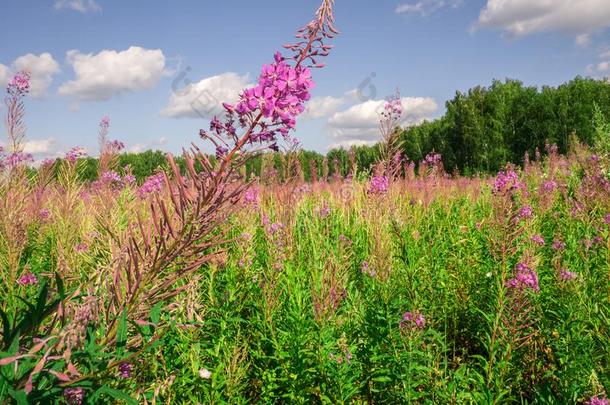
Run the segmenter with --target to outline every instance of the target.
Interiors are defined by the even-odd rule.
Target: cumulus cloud
[[[8,83],[14,74],[23,70],[28,70],[31,74],[31,82],[30,93],[32,97],[39,98],[44,96],[52,82],[53,78],[60,70],[59,64],[54,59],[52,55],[48,53],[43,53],[39,55],[35,55],[30,53],[22,56],[13,61],[10,67],[0,64],[0,85],[3,89]]]
[[[55,10],[66,9],[77,11],[83,13],[93,12],[97,12],[101,11],[101,6],[93,0],[56,0],[54,6]]]
[[[192,83],[181,89],[175,89],[170,97],[168,104],[161,112],[162,116],[174,118],[201,118],[208,119],[223,113],[222,102],[232,103],[236,102],[242,89],[248,86],[248,75],[241,76],[236,73],[230,72],[206,78],[196,83]]]
[[[457,8],[463,4],[463,0],[419,0],[417,1],[412,1],[408,3],[404,3],[400,4],[396,7],[395,12],[399,14],[405,13],[412,14],[418,14],[422,16],[428,16],[436,12],[441,9],[446,7]]]
[[[28,70],[31,74],[31,85],[30,92],[33,97],[41,97],[45,95],[53,80],[53,76],[59,72],[60,70],[59,64],[55,61],[52,55],[48,53],[43,53],[38,56],[30,53],[16,59],[13,63],[13,70],[15,71]]]
[[[0,87],[2,88],[6,87],[6,86],[10,80],[11,76],[10,68],[2,64],[0,64]]]
[[[52,139],[43,139],[39,140],[30,140],[24,143],[24,152],[34,154],[34,155],[39,154],[49,154],[53,149],[55,145],[55,141]]]
[[[133,46],[126,50],[119,52],[115,50],[104,50],[97,54],[84,54],[76,50],[67,51],[67,61],[72,67],[76,75],[75,80],[67,82],[60,87],[59,94],[66,96],[71,96],[82,101],[100,101],[107,100],[119,94],[150,89],[157,85],[164,72],[166,58],[161,50],[150,50],[135,46]]]
[[[359,140],[347,140],[343,141],[337,142],[330,144],[327,148],[328,150],[344,148],[342,149],[349,149],[353,146],[371,146],[373,145],[378,141],[374,140],[369,141]]]
[[[329,119],[327,123],[333,137],[344,144],[347,142],[362,142],[371,143],[379,140],[379,126],[380,114],[385,104],[385,100],[371,100],[355,105],[346,110],[333,114]],[[430,117],[438,110],[438,106],[434,99],[430,98],[416,97],[406,97],[401,99],[403,114],[400,125],[405,126],[416,124]]]
[[[577,43],[582,44],[588,43],[590,33],[610,26],[610,1],[606,0],[488,0],[486,5],[479,14],[478,26],[503,30],[512,37],[522,37],[530,34],[547,31],[559,31],[574,35]]]
[[[316,119],[325,117],[330,115],[336,112],[341,106],[345,104],[346,100],[344,98],[340,98],[329,96],[324,97],[315,97],[307,102],[305,111],[301,118],[305,120],[310,119]]]

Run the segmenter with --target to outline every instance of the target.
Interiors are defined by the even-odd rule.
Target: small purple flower
[[[131,363],[127,362],[121,362],[119,365],[119,374],[122,378],[127,379],[131,377],[131,374],[133,366]]]
[[[148,177],[139,189],[138,192],[139,196],[143,198],[150,194],[157,193],[163,190],[165,182],[165,178],[163,172],[158,174],[154,175]]]
[[[275,234],[279,231],[283,229],[283,224],[279,223],[273,223],[272,225],[271,223],[270,230],[271,234]]]
[[[216,158],[220,160],[221,159],[229,152],[229,149],[226,147],[219,145],[216,147],[216,151],[215,154]]]
[[[610,213],[608,214],[604,217],[604,222],[606,225],[610,225]]]
[[[375,277],[376,275],[376,271],[370,267],[369,263],[367,261],[363,261],[361,265],[361,272],[364,274],[366,274],[372,277]]]
[[[331,210],[326,204],[324,207],[319,210],[319,216],[322,218],[326,218],[330,215],[331,211]]]
[[[44,158],[41,164],[44,167],[52,166],[56,161],[56,159],[52,158]]]
[[[121,177],[117,172],[113,171],[109,171],[104,173],[101,175],[101,180],[106,183],[117,185],[122,185],[122,179]]]
[[[552,246],[554,250],[560,251],[564,250],[566,246],[565,242],[557,239],[553,242]]]
[[[21,71],[13,77],[11,81],[8,84],[7,88],[7,92],[10,94],[26,95],[30,89],[30,85],[31,73],[28,71]]]
[[[591,397],[587,403],[589,405],[609,405],[609,403],[608,398],[607,398],[603,396],[593,396],[595,397]]]
[[[506,171],[500,171],[495,179],[494,184],[492,191],[495,195],[503,194],[507,192],[512,192],[518,189],[522,188],[522,184],[520,183],[518,174],[512,170],[508,170]]]
[[[519,211],[516,218],[515,217],[516,221],[518,221],[522,219],[528,219],[532,217],[533,215],[533,210],[531,206],[529,205],[524,205]]]
[[[506,283],[507,287],[522,290],[527,288],[531,289],[536,292],[540,291],[539,287],[538,276],[536,272],[523,263],[518,263],[516,267],[516,277],[510,280]]]
[[[36,285],[38,282],[38,280],[35,274],[31,273],[26,273],[18,279],[17,283],[22,286]]]
[[[424,163],[429,166],[435,166],[441,162],[442,161],[442,157],[440,154],[436,153],[431,153],[425,156]]]
[[[371,179],[368,192],[371,194],[384,194],[388,192],[389,188],[389,179],[385,176],[376,176]]]
[[[130,185],[135,183],[136,182],[136,178],[135,176],[131,174],[126,174],[128,175],[123,176],[123,180],[125,183]]]
[[[77,387],[73,387],[75,388],[68,388],[64,390],[64,399],[65,397],[67,403],[71,405],[81,405],[84,399],[84,392],[83,388]]]
[[[32,163],[34,159],[32,155],[28,153],[18,152],[14,152],[6,157],[4,160],[4,164],[10,168],[14,168],[19,166],[23,164]]]
[[[574,272],[569,271],[566,269],[562,269],[560,272],[560,279],[563,281],[570,281],[576,279],[578,276],[578,274]]]
[[[425,327],[426,322],[425,318],[422,314],[418,314],[415,319],[415,323],[417,327],[417,328],[422,329]]]
[[[74,250],[77,253],[82,253],[87,252],[89,248],[87,244],[81,242],[80,244],[75,245]]]
[[[545,241],[543,237],[540,235],[534,235],[531,237],[531,241],[540,246],[544,246],[545,245]]]
[[[74,163],[80,158],[87,156],[87,152],[82,148],[78,147],[75,147],[66,153],[65,158],[68,162],[73,163]]]
[[[420,330],[424,329],[426,324],[426,320],[422,313],[408,311],[403,314],[402,319],[400,323],[400,328],[420,329]]]
[[[45,221],[50,218],[50,213],[48,209],[41,209],[39,212],[39,218],[41,221]]]
[[[254,207],[258,207],[259,203],[259,191],[257,188],[253,187],[245,191],[244,196],[244,204],[246,205],[250,205]]]
[[[108,116],[104,116],[101,120],[99,126],[104,129],[108,129],[110,125],[110,119]]]
[[[118,140],[114,140],[107,143],[107,148],[111,151],[115,153],[117,153],[121,151],[125,148],[125,144],[122,142]]]
[[[541,187],[544,192],[548,193],[553,192],[557,187],[557,183],[554,181],[550,180],[544,182]]]

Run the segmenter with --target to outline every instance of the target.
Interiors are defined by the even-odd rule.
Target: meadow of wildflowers
[[[389,100],[381,117],[383,156],[371,174],[352,163],[349,176],[328,175],[328,168],[314,168],[311,184],[305,182],[290,133],[309,96],[315,70],[332,48],[328,43],[335,34],[331,0],[324,0],[314,20],[297,33],[297,41],[263,67],[256,86],[243,92],[237,105],[224,104],[225,116],[214,119],[199,135],[214,146],[210,157],[196,147],[185,153],[183,169],[168,155],[168,167],[138,184],[129,169],[117,166],[123,143],[108,140],[112,122],[105,116],[99,124],[100,157],[97,181],[83,182],[78,176],[85,151],[75,146],[61,159],[42,162],[34,171],[27,166],[33,158],[23,152],[25,99],[30,85],[27,71],[10,81],[7,95],[9,140],[0,157],[0,403],[390,403],[481,404],[493,403],[608,404],[610,385],[610,155],[606,149],[575,145],[566,157],[552,147],[522,168],[510,165],[493,177],[448,176],[438,153],[414,163],[401,153],[395,129],[402,113],[397,97]],[[245,180],[242,170],[247,161],[262,150],[278,150],[282,141],[292,147],[283,157],[294,164],[282,184],[271,175]]]

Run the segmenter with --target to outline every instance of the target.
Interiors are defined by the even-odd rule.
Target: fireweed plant
[[[311,72],[331,48],[325,43],[333,35],[331,2],[324,2],[313,22],[298,32],[298,41],[264,66],[255,86],[242,92],[239,100],[199,134],[214,145],[211,157],[194,147],[183,159],[168,157],[167,166],[138,184],[118,161],[123,145],[110,139],[110,120],[104,117],[99,124],[100,157],[96,181],[81,181],[87,152],[76,146],[60,159],[43,161],[35,170],[25,165],[32,158],[21,151],[23,137],[0,153],[0,403],[396,403],[485,404],[490,403],[607,404],[610,387],[610,187],[607,126],[597,117],[599,144],[592,148],[574,144],[568,156],[560,156],[553,145],[547,145],[547,157],[526,157],[523,168],[508,166],[495,176],[474,178],[447,175],[440,155],[432,153],[417,163],[391,151],[368,178],[352,153],[347,164],[330,158],[301,168],[290,133],[312,87]],[[380,118],[384,139],[390,143],[401,114],[397,97],[387,102]],[[280,148],[284,139],[288,153],[263,153],[260,179],[244,180],[243,168],[255,154]],[[19,105],[27,95],[26,74],[8,88]],[[311,183],[304,183],[304,173],[311,173]]]
[[[288,56],[276,52],[272,64],[264,65],[256,87],[244,90],[237,105],[224,104],[226,115],[224,121],[213,118],[209,132],[201,131],[200,136],[216,146],[216,161],[211,160],[195,145],[183,158],[185,170],[181,171],[172,157],[168,156],[169,174],[164,172],[148,180],[135,196],[130,190],[129,183],[115,171],[117,155],[123,147],[122,142],[108,142],[109,120],[105,117],[100,124],[100,151],[99,180],[89,188],[78,182],[79,159],[86,153],[80,148],[73,148],[61,161],[47,163],[59,172],[56,189],[48,192],[44,204],[55,208],[38,217],[27,215],[31,187],[24,175],[29,157],[22,154],[20,146],[25,135],[23,99],[29,90],[29,74],[20,72],[8,85],[6,125],[12,153],[3,158],[3,221],[8,221],[2,229],[3,265],[3,305],[0,315],[1,324],[0,399],[24,403],[41,402],[94,403],[111,398],[135,402],[129,395],[105,382],[131,379],[135,365],[144,353],[155,349],[164,334],[160,314],[174,307],[176,297],[192,289],[198,270],[217,262],[229,238],[227,222],[248,183],[238,183],[240,167],[262,149],[278,150],[278,136],[295,145],[289,134],[310,95],[313,84],[311,69],[324,67],[320,61],[332,49],[325,42],[337,33],[333,26],[333,0],[324,0],[313,21],[297,32],[298,43],[285,45]],[[46,234],[30,235],[40,244],[39,251],[28,245],[28,221],[24,218],[12,218],[10,212],[29,218],[40,218],[40,229],[44,229],[42,222],[54,218]],[[96,213],[88,218],[85,207],[97,206]]]

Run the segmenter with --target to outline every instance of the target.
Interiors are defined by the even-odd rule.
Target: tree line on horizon
[[[444,167],[448,172],[469,175],[497,172],[509,162],[519,165],[523,163],[526,154],[533,158],[537,150],[543,153],[547,144],[556,144],[561,154],[568,151],[571,138],[588,145],[594,144],[596,133],[595,119],[596,112],[606,121],[610,120],[610,85],[608,81],[579,77],[558,86],[527,86],[519,80],[508,79],[504,81],[494,80],[489,87],[477,86],[465,92],[457,91],[454,97],[445,103],[446,111],[442,117],[402,129],[400,138],[402,151],[409,160],[417,163],[423,160],[428,153],[442,154]],[[370,146],[355,146],[347,150],[342,148],[330,150],[326,155],[312,151],[301,151],[296,157],[301,175],[305,181],[336,175],[347,176],[355,162],[360,173],[370,173],[380,155],[379,144]],[[141,181],[167,165],[164,151],[150,151],[122,154],[119,159],[121,167],[128,167],[137,180]],[[246,177],[259,176],[266,170],[274,170],[281,179],[289,175],[290,168],[285,167],[289,160],[294,164],[295,160],[276,153],[267,153],[253,159],[245,167]],[[97,175],[97,159],[89,157],[83,160],[81,174],[83,180],[94,180]],[[179,165],[183,162],[178,158]]]

